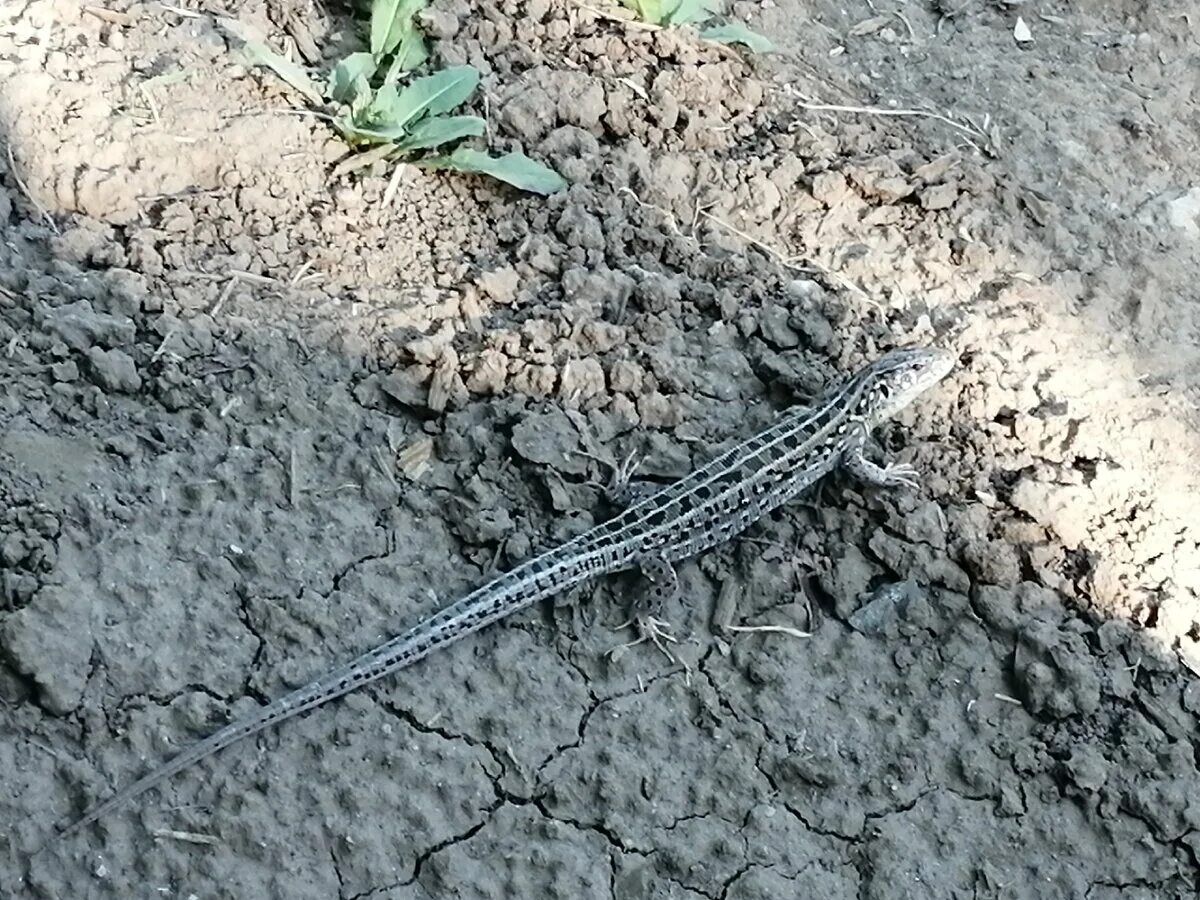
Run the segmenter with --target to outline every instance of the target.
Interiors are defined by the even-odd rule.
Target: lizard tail
[[[272,702],[243,719],[232,722],[120,790],[59,831],[57,841],[69,837],[114,810],[194,764],[243,739],[415,663],[434,650],[481,629],[564,586],[561,571],[555,574],[554,554],[546,554],[500,576],[393,639],[361,655],[316,680]]]

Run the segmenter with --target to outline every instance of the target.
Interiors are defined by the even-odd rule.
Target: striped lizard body
[[[949,352],[928,348],[894,350],[870,364],[812,406],[790,410],[764,431],[724,452],[695,472],[641,498],[615,517],[501,575],[403,633],[207,737],[100,803],[60,833],[59,838],[72,834],[177,773],[232,744],[372,682],[536,602],[598,576],[638,568],[655,586],[634,617],[644,640],[667,636],[651,612],[678,589],[673,563],[698,554],[737,535],[839,466],[863,482],[881,487],[916,486],[916,472],[907,465],[877,466],[862,454],[869,432],[944,377],[955,363]],[[615,497],[628,492],[629,462],[617,468],[610,490]]]

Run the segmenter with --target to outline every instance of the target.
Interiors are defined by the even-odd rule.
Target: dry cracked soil
[[[318,72],[361,40],[351,9],[299,0],[156,2],[14,0],[0,16],[0,639],[0,893],[3,897],[474,898],[1176,898],[1200,892],[1200,532],[1196,525],[1200,414],[1200,16],[1187,0],[782,0],[734,3],[729,13],[773,39],[778,52],[757,56],[699,40],[695,29],[641,29],[605,0],[436,0],[422,17],[438,62],[477,65],[492,149],[519,149],[558,168],[570,188],[543,199],[476,178],[399,166],[335,172],[347,150],[280,80],[240,62],[214,18],[235,15]],[[877,434],[875,451],[921,469],[919,490],[880,493],[835,476],[729,545],[681,566],[673,662],[645,645],[608,657],[637,578],[612,577],[520,614],[411,668],[217,755],[64,842],[44,843],[55,827],[196,738],[393,634],[505,569],[604,517],[602,459],[644,451],[643,478],[668,481],[891,346],[931,342],[954,348],[961,362],[945,381]]]

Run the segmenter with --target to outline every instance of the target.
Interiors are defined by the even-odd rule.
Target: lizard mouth
[[[958,361],[956,354],[948,350],[940,348],[927,348],[931,358],[928,368],[926,387],[931,386],[941,380],[952,371]]]

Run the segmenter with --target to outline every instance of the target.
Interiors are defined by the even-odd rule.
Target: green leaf
[[[369,93],[369,80],[376,70],[376,61],[370,53],[358,52],[345,57],[337,63],[331,72],[328,80],[327,93],[332,100],[342,103],[351,103],[364,92]]]
[[[403,71],[411,71],[425,62],[429,55],[423,34],[415,28],[402,40],[396,51],[395,57]]]
[[[476,150],[460,147],[449,154],[420,160],[415,164],[430,169],[448,169],[470,173],[485,174],[529,192],[545,195],[565,189],[568,183],[558,173],[520,153],[510,153],[496,158]]]
[[[410,129],[406,137],[396,143],[397,149],[406,152],[422,149],[431,149],[467,137],[483,135],[486,127],[485,119],[474,116],[440,116],[422,120]]]
[[[332,124],[335,130],[349,143],[353,145],[364,143],[378,143],[379,141],[372,140],[355,122],[352,114],[342,114],[333,119]]]
[[[719,0],[679,0],[673,4],[668,0],[666,6],[661,14],[659,24],[667,26],[700,22],[711,17],[720,6]]]
[[[755,53],[766,53],[775,50],[774,45],[768,38],[753,31],[740,22],[732,22],[727,24],[709,27],[699,34],[702,39],[726,44],[739,43],[743,44]]]
[[[478,85],[480,74],[473,66],[466,65],[448,68],[414,80],[398,92],[395,85],[385,85],[379,89],[374,100],[365,112],[359,124],[390,129],[411,125],[426,115],[432,116],[451,111],[465,101]]]
[[[405,127],[393,128],[374,128],[356,121],[352,115],[342,115],[335,118],[333,124],[335,128],[347,142],[353,145],[370,144],[390,144],[402,139],[409,133]]]
[[[355,118],[356,122],[365,127],[390,127],[394,125],[402,127],[404,123],[396,123],[395,118],[399,111],[399,88],[393,84],[386,84],[375,91],[369,102]]]
[[[404,109],[400,104],[400,94],[396,85],[384,85],[376,91],[369,101],[358,108],[352,108],[350,117],[340,122],[339,129],[348,140],[355,143],[388,143],[400,140],[408,134],[411,124],[404,116]]]
[[[699,22],[710,18],[721,7],[721,0],[619,0],[623,5],[633,10],[642,21],[661,26],[678,25]]]
[[[397,13],[406,0],[376,0],[371,5],[370,28],[370,53],[377,58],[382,58],[388,50],[387,45],[397,20]],[[397,44],[400,36],[396,35]]]
[[[427,0],[373,0],[371,8],[370,37],[370,52],[379,60],[394,51],[407,34],[415,30],[413,19],[416,13],[427,5]]]
[[[269,67],[286,82],[302,94],[314,105],[320,105],[323,101],[321,94],[303,68],[277,53],[262,39],[257,30],[231,18],[219,17],[216,21],[224,30],[237,39],[243,42],[242,52],[250,65]]]
[[[401,73],[417,68],[428,59],[428,52],[423,35],[418,30],[414,29],[406,35],[397,48],[384,79],[385,84],[395,83]]]
[[[651,22],[656,24],[658,16],[658,0],[620,0],[622,5],[634,11],[638,18],[644,21]]]
[[[141,86],[147,89],[163,87],[186,81],[198,72],[198,68],[192,67],[179,69],[148,78],[141,82]]]

